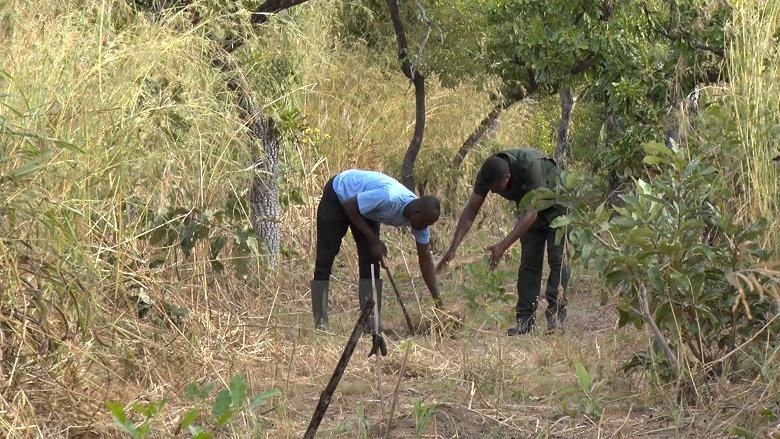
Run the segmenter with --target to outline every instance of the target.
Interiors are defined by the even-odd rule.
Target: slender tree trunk
[[[425,125],[425,77],[418,72],[415,72],[413,82],[415,90],[416,111],[415,122],[415,126],[413,136],[405,154],[402,165],[402,183],[413,192],[415,187],[414,172],[414,165],[422,144]]]
[[[496,105],[480,123],[477,127],[464,142],[453,159],[450,167],[454,170],[458,170],[469,152],[479,143],[489,130],[493,129],[497,126],[498,120],[503,111],[513,104],[513,102],[508,105],[502,104]]]
[[[400,14],[399,8],[396,0],[386,0],[397,39],[397,56],[404,74],[412,83],[415,89],[416,111],[414,133],[404,158],[402,166],[402,182],[409,190],[414,191],[415,187],[413,168],[423,140],[425,121],[425,77],[413,67],[409,59],[408,41]]]
[[[554,154],[554,159],[560,168],[564,168],[568,159],[567,154],[570,142],[569,131],[571,116],[576,100],[569,88],[559,92],[561,103],[561,119],[558,127],[557,142]]]
[[[250,207],[250,219],[258,239],[265,244],[269,257],[269,265],[274,269],[278,267],[280,248],[280,238],[278,164],[280,141],[275,130],[275,120],[264,117],[248,84],[235,63],[227,53],[221,58],[214,59],[214,64],[231,76],[227,84],[229,89],[237,94],[237,105],[249,132],[248,143],[255,172],[251,184],[249,201]]]

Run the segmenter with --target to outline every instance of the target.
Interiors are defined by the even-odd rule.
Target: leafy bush
[[[562,176],[563,195],[560,202],[570,208],[569,215],[554,220],[553,227],[572,225],[573,258],[579,258],[586,267],[593,260],[605,286],[617,287],[619,298],[620,327],[632,322],[638,328],[649,323],[672,365],[680,370],[674,351],[685,348],[701,363],[709,363],[729,353],[763,328],[772,312],[778,312],[775,303],[763,294],[768,278],[754,273],[749,289],[745,287],[742,271],[749,264],[766,260],[770,256],[753,241],[767,228],[767,221],[763,218],[744,228],[733,216],[721,209],[719,199],[729,195],[719,183],[719,171],[704,154],[689,159],[686,151],[676,146],[671,149],[654,142],[643,145],[648,154],[643,162],[662,172],[651,180],[635,179],[635,193],[621,196],[627,206],[608,210],[603,203],[595,211],[578,201],[575,187],[579,179],[575,174]]]
[[[579,361],[575,361],[575,370],[578,386],[561,391],[560,393],[563,397],[561,404],[564,412],[575,415],[583,412],[588,416],[595,416],[600,420],[603,414],[603,395],[598,392],[608,380],[604,379],[599,381],[594,381],[595,373],[590,373]]]
[[[516,276],[512,271],[504,270],[491,271],[487,256],[479,263],[471,263],[464,265],[470,281],[467,285],[461,285],[457,290],[467,301],[467,305],[472,311],[483,312],[487,319],[499,323],[505,320],[501,308],[510,303],[515,296],[504,286],[507,280],[516,281]]]
[[[215,385],[211,382],[207,383],[201,388],[196,383],[190,383],[186,392],[186,396],[194,400],[194,405],[175,428],[176,434],[183,430],[187,430],[193,439],[210,439],[214,436],[214,432],[209,432],[202,426],[196,425],[196,421],[200,418],[206,417],[211,425],[218,429],[224,427],[236,414],[254,409],[265,404],[267,400],[279,395],[279,390],[271,389],[257,393],[254,397],[248,399],[246,383],[243,377],[235,374],[231,379],[229,387],[218,391],[212,403],[208,398]],[[107,402],[107,406],[111,412],[115,425],[123,432],[135,439],[141,439],[151,432],[151,420],[162,412],[169,399],[165,398],[158,402],[153,402],[145,405],[133,404],[132,411],[144,416],[144,420],[139,424],[135,423],[128,419],[128,415],[123,404],[112,402]]]

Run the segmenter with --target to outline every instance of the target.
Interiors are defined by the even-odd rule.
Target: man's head
[[[491,192],[497,193],[503,191],[509,183],[510,179],[510,169],[509,164],[506,160],[496,156],[490,156],[483,164],[479,172],[479,176],[482,182],[489,188]]]
[[[436,222],[440,215],[440,202],[435,196],[427,195],[416,199],[409,203],[408,207],[409,211],[408,217],[411,224],[412,229],[417,230],[423,230]]]

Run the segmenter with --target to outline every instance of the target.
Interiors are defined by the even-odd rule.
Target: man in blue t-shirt
[[[381,302],[382,284],[379,271],[379,264],[387,254],[387,248],[380,239],[380,223],[395,226],[410,226],[416,241],[420,269],[431,294],[436,303],[440,303],[434,265],[430,251],[428,227],[438,220],[440,212],[439,200],[433,196],[418,197],[393,178],[378,172],[352,169],[341,172],[329,180],[324,189],[317,213],[316,259],[314,277],[311,285],[313,314],[316,329],[328,330],[328,303],[329,281],[334,260],[340,249],[342,240],[350,227],[357,246],[359,265],[359,299],[361,310],[372,295],[371,266],[374,266],[379,311],[381,316]]]

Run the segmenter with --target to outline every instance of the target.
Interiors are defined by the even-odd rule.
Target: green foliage
[[[146,405],[133,404],[132,411],[144,416],[143,422],[137,426],[132,422],[127,419],[127,414],[123,405],[118,403],[106,402],[107,406],[111,412],[115,425],[122,431],[134,439],[140,439],[146,436],[150,431],[150,421],[160,413],[165,405],[169,400],[166,398],[158,402],[153,402]]]
[[[415,424],[415,437],[421,437],[429,425],[435,410],[435,406],[431,406],[423,403],[421,398],[419,398],[414,401],[414,405],[412,410],[412,414]]]
[[[745,290],[738,285],[736,273],[751,263],[764,260],[768,255],[754,241],[768,228],[765,218],[745,227],[720,207],[728,194],[719,177],[720,173],[712,156],[702,153],[689,159],[686,151],[676,146],[671,149],[660,143],[652,142],[643,145],[648,154],[643,161],[663,173],[649,181],[635,179],[634,193],[621,196],[627,206],[609,210],[602,204],[594,211],[581,203],[573,192],[561,198],[571,213],[555,221],[554,226],[572,225],[571,239],[574,258],[580,259],[586,267],[593,260],[605,286],[619,288],[619,327],[631,323],[640,328],[644,325],[640,291],[646,288],[649,299],[648,307],[655,323],[672,347],[680,340],[700,362],[709,362],[729,352],[762,328],[776,305],[757,288]],[[564,192],[571,190],[578,180],[574,174],[563,174],[562,183]],[[760,285],[768,280],[755,280]]]
[[[575,362],[575,370],[578,386],[564,390],[559,393],[563,398],[561,404],[563,412],[573,415],[583,413],[587,416],[594,416],[600,420],[603,414],[603,396],[601,390],[607,380],[594,381],[595,374],[588,372],[578,359]]]
[[[193,439],[210,439],[214,437],[215,432],[226,425],[236,414],[253,410],[265,404],[269,399],[279,396],[280,392],[276,389],[270,389],[259,392],[251,399],[247,399],[247,387],[244,378],[239,375],[235,375],[230,379],[229,388],[219,390],[212,403],[209,396],[214,387],[214,383],[208,382],[201,388],[195,383],[190,383],[186,390],[186,396],[195,402],[193,406],[176,427],[176,435],[180,431],[184,430],[188,431]],[[151,432],[150,421],[162,412],[163,407],[170,401],[166,398],[159,402],[153,402],[146,405],[133,404],[132,411],[145,417],[142,423],[138,425],[129,420],[123,404],[112,402],[106,402],[107,406],[111,412],[115,424],[123,432],[135,439],[140,439]],[[201,419],[209,413],[212,413],[208,423],[217,428],[214,432],[209,432],[203,427],[194,424],[199,418]]]
[[[357,409],[357,418],[358,430],[362,439],[369,439],[370,435],[370,423],[369,418],[362,401],[359,402]]]
[[[250,214],[246,193],[235,194],[230,192],[220,209],[202,209],[197,207],[177,206],[164,207],[153,213],[143,213],[139,218],[148,230],[143,236],[151,245],[160,249],[150,260],[150,268],[157,268],[167,263],[167,248],[178,248],[188,259],[199,242],[207,243],[211,268],[218,273],[225,271],[225,264],[219,259],[226,247],[232,250],[231,262],[236,275],[241,278],[245,278],[249,275],[252,258],[264,254],[264,243],[259,242],[249,219]],[[131,204],[126,202],[126,212],[130,215]],[[134,207],[140,210],[145,208],[138,202]]]
[[[506,320],[502,310],[515,296],[505,288],[506,280],[516,281],[516,276],[512,271],[506,270],[491,271],[487,256],[483,256],[482,262],[476,263],[471,263],[464,265],[469,279],[469,284],[459,286],[458,291],[467,301],[467,306],[473,311],[480,312],[488,320],[500,323]]]

